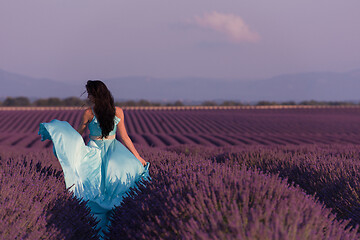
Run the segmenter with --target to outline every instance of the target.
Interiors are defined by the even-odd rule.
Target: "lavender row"
[[[256,169],[272,174],[277,174],[284,179],[288,179],[288,183],[294,183],[306,191],[307,194],[314,195],[337,215],[338,219],[350,220],[350,225],[354,226],[360,224],[360,203],[359,199],[360,185],[360,149],[358,145],[308,145],[306,146],[287,146],[267,147],[259,146],[242,148],[244,147],[209,148],[193,146],[181,146],[168,148],[169,150],[190,155],[207,158],[212,160],[216,163],[225,163],[231,166],[238,164],[245,165],[249,168]]]
[[[98,232],[93,228],[97,223],[90,214],[90,209],[85,205],[86,203],[72,196],[70,192],[66,191],[62,172],[55,169],[46,162],[51,158],[49,152],[42,152],[34,153],[17,151],[17,153],[13,152],[13,149],[0,149],[0,239],[97,239]]]
[[[250,145],[296,145],[321,143],[326,144],[338,143],[345,144],[360,144],[360,108],[333,109],[313,109],[231,110],[169,110],[165,111],[147,110],[125,110],[125,124],[129,134],[134,143],[157,147],[163,147],[184,144],[195,144],[207,146]],[[55,118],[66,121],[76,128],[80,122],[83,111],[73,110],[61,110],[37,111],[0,111],[0,131],[2,135],[0,139],[0,144],[4,146],[17,146],[29,148],[51,148],[50,144],[42,143],[37,135],[39,123],[49,121]]]
[[[202,153],[209,154],[212,150],[206,149],[198,154],[184,154],[159,150],[143,148],[139,150],[145,159],[151,159],[152,165],[151,172],[152,182],[139,187],[139,189],[128,196],[121,205],[114,210],[109,230],[106,234],[107,239],[272,239],[360,239],[356,229],[345,228],[347,222],[339,222],[331,212],[311,196],[306,194],[299,188],[290,186],[276,175],[271,176],[258,171],[248,170],[239,164],[214,163],[201,156]]]
[[[179,148],[180,153],[170,152],[140,147],[141,154],[152,162],[151,174],[154,180],[145,188],[140,186],[141,191],[127,198],[122,206],[114,211],[112,224],[107,235],[108,239],[129,238],[163,239],[173,238],[177,239],[238,238],[247,239],[269,237],[275,239],[297,238],[301,239],[314,238],[352,239],[359,238],[354,231],[345,230],[345,224],[334,220],[335,216],[309,196],[294,187],[290,187],[276,176],[271,176],[248,170],[236,164],[213,163],[206,159],[214,153],[220,153],[222,149],[202,148],[194,147],[188,151]],[[64,186],[62,174],[48,167],[32,163],[31,159],[38,159],[46,165],[56,160],[49,151],[34,153],[28,152],[22,155],[2,151],[1,156],[2,171],[1,188],[1,196],[5,196],[1,205],[3,210],[1,215],[6,223],[1,231],[2,236],[32,239],[42,237],[52,239],[63,238],[96,239],[96,235],[93,231],[94,222],[84,204],[71,197],[69,193],[64,192]],[[18,191],[9,191],[15,187]],[[14,220],[10,216],[18,216]]]

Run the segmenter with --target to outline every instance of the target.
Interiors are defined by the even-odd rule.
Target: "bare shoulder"
[[[89,120],[93,118],[93,113],[90,107],[86,109],[85,110],[83,115],[83,119],[85,120]]]
[[[84,115],[93,115],[92,111],[90,107],[87,107],[89,108],[85,109]]]
[[[116,112],[115,113],[115,114],[118,118],[123,119],[124,115],[122,108],[118,107],[115,107]]]

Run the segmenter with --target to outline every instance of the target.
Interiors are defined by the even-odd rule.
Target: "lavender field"
[[[109,230],[105,235],[105,239],[359,239],[360,207],[360,108],[334,108],[310,109],[254,109],[230,110],[125,110],[125,123],[129,134],[143,158],[151,163],[150,174],[153,180],[129,194],[121,206],[117,206],[112,213]],[[74,126],[79,124],[82,112],[77,110],[25,111],[0,111],[0,220],[0,239],[99,239],[98,234],[93,227],[97,224],[84,202],[73,197],[66,189],[60,165],[53,155],[51,142],[42,142],[37,134],[39,123],[54,119],[65,120]]]
[[[347,144],[360,144],[360,108],[305,108],[303,109],[261,109],[217,110],[125,110],[125,124],[129,135],[134,143],[155,147],[162,147],[186,144],[192,144],[219,147],[223,146],[274,145],[330,144],[334,143]],[[67,121],[76,128],[80,122],[82,114],[81,110],[58,110],[42,111],[30,110],[32,111],[0,111],[0,145],[29,148],[51,148],[50,144],[41,141],[37,134],[39,123],[55,119]],[[84,133],[85,141],[87,140]]]

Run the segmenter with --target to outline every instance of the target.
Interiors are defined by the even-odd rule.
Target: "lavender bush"
[[[19,153],[14,153],[12,149],[7,151],[3,149],[0,152],[0,227],[0,239],[97,239],[97,231],[92,228],[96,225],[94,218],[90,215],[90,211],[85,202],[72,196],[70,192],[66,191],[62,172],[55,170],[51,166],[44,164],[47,159],[43,157],[50,153],[31,153],[27,152],[24,154]]]
[[[360,150],[358,145],[314,145],[292,146],[277,146],[267,147],[259,146],[237,147],[213,148],[186,145],[170,147],[167,149],[178,153],[183,152],[189,155],[203,157],[213,161],[215,163],[225,163],[229,165],[238,164],[243,164],[250,168],[257,169],[270,174],[277,174],[284,179],[288,179],[288,183],[294,183],[302,188],[310,195],[314,195],[337,215],[337,219],[347,219],[351,221],[350,224],[354,226],[360,224],[360,203],[359,199],[360,185]]]
[[[288,147],[272,147],[271,149],[262,147],[242,149],[242,150],[234,148],[234,151],[227,151],[212,158],[218,162],[226,162],[231,165],[234,164],[244,164],[252,168],[256,168],[265,172],[278,174],[283,178],[287,178],[289,183],[293,182],[298,185],[309,194],[315,194],[327,207],[332,209],[337,215],[338,219],[347,219],[351,220],[351,224],[355,225],[360,223],[360,202],[359,198],[360,188],[360,150],[358,146],[354,145],[322,145],[324,146],[314,145],[315,146]]]
[[[231,165],[223,163],[215,163],[198,156],[172,153],[153,149],[148,149],[142,153],[146,159],[152,159],[152,182],[140,187],[129,195],[122,204],[114,210],[109,230],[106,234],[107,239],[252,239],[357,239],[356,229],[344,228],[348,222],[338,222],[332,213],[311,196],[307,195],[298,188],[287,184],[286,180],[280,180],[276,174],[272,176],[251,170],[247,170],[245,166],[235,163]]]
[[[359,215],[357,201],[360,151],[355,146],[349,145],[315,146],[231,147],[214,148],[191,145],[181,145],[160,149],[141,146],[136,146],[142,156],[152,163],[150,170],[152,181],[130,192],[121,206],[117,206],[112,213],[109,230],[105,235],[105,239],[359,239],[357,223]],[[84,202],[75,198],[66,190],[60,165],[50,150],[28,151],[11,148],[0,150],[0,239],[98,239],[97,232],[94,228],[96,221],[91,217],[89,209]],[[313,194],[325,204],[318,202]]]

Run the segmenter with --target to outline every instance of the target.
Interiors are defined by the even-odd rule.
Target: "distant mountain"
[[[347,101],[351,100],[356,101],[360,100],[360,69],[343,73],[327,72],[316,72],[282,75],[267,79],[247,81],[241,80],[224,80],[218,79],[194,78],[160,79],[143,76],[135,77],[127,77],[108,79],[102,79],[106,83],[116,99],[120,100],[131,99],[144,99],[156,101],[191,100],[195,101],[212,100],[229,100],[252,101],[266,100],[271,101],[292,101],[313,100],[336,101]],[[37,79],[31,78],[21,75],[10,73],[0,70],[0,99],[9,96],[48,97],[53,96],[63,98],[69,96],[79,96],[84,90],[84,86],[77,84],[71,84],[53,81],[48,79]]]
[[[71,96],[79,96],[83,91],[84,87],[77,84],[69,84],[61,82],[54,81],[49,79],[38,79],[18,74],[7,72],[0,69],[0,98],[3,99],[8,96],[25,96],[31,98],[37,98],[58,97],[63,98]]]
[[[314,99],[315,100],[335,101],[346,100],[360,100],[360,96],[359,92],[360,86],[360,71],[353,71],[344,73],[324,72],[302,73],[297,74],[283,75],[268,79],[255,82],[249,86],[248,90],[250,94],[244,95],[245,98],[253,98],[249,95],[257,93],[257,98],[262,97],[267,100],[268,99],[278,101],[289,100],[293,100],[297,101]]]
[[[116,96],[121,96],[124,98],[131,98],[131,94],[134,98],[155,99],[164,99],[173,100],[180,99],[203,100],[230,100],[253,101],[265,100],[272,101],[291,101],[313,100],[336,101],[355,101],[360,100],[360,70],[342,73],[326,72],[301,73],[297,74],[282,75],[267,79],[247,81],[197,78],[171,79],[167,80],[161,79],[141,77],[111,79],[105,80]]]

